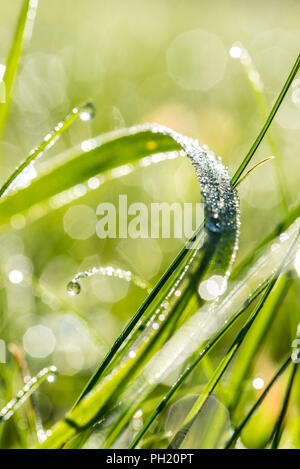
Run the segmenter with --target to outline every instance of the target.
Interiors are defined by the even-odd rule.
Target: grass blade
[[[46,378],[56,373],[57,371],[55,366],[51,366],[48,368],[44,368],[38,373],[36,377],[30,379],[25,385],[18,393],[15,398],[14,398],[4,406],[0,412],[0,423],[9,420],[13,416],[15,411],[25,402],[40,385]]]
[[[274,438],[272,442],[271,448],[273,449],[277,449],[281,438],[282,432],[282,427],[285,416],[287,412],[289,402],[296,374],[298,368],[296,363],[294,363],[292,370],[286,390],[286,391],[281,411],[274,429]]]
[[[74,108],[66,117],[63,121],[58,124],[57,125],[54,130],[47,135],[39,146],[32,150],[28,156],[16,169],[2,186],[0,189],[0,198],[4,197],[9,189],[11,188],[17,179],[27,167],[43,154],[43,152],[52,146],[64,131],[65,132],[68,128],[78,117],[82,111],[85,107],[86,109],[87,103],[86,103]]]
[[[225,449],[230,449],[235,444],[241,433],[243,429],[246,425],[252,416],[262,403],[272,387],[290,364],[292,361],[290,355],[288,358],[279,369],[269,383],[257,401],[252,407],[243,420],[239,425],[234,432],[232,436],[226,445]]]
[[[179,448],[185,437],[195,419],[209,396],[214,390],[223,375],[233,359],[237,351],[243,342],[247,334],[262,308],[274,287],[281,273],[285,263],[295,246],[300,234],[299,232],[291,246],[267,287],[261,299],[239,333],[225,356],[220,363],[211,379],[207,384],[203,392],[190,411],[181,428],[177,433],[171,442],[170,447],[175,448]]]
[[[162,399],[156,408],[142,428],[137,434],[131,443],[128,449],[134,449],[143,437],[146,432],[154,421],[163,410],[169,402],[170,400],[179,388],[192,372],[200,362],[207,354],[218,342],[226,333],[241,315],[266,287],[266,285],[262,285],[244,304],[240,310],[230,319],[217,334],[216,336],[212,338],[202,350],[197,353],[197,357],[186,367],[184,371]]]
[[[267,119],[258,135],[238,169],[236,171],[232,179],[232,183],[235,188],[237,184],[244,171],[248,165],[260,144],[273,120],[286,94],[298,71],[300,66],[300,54],[299,54],[293,67],[285,83],[274,104],[269,114]]]
[[[255,68],[252,59],[247,50],[242,45],[238,45],[240,51],[239,58],[243,66],[247,78],[254,95],[261,118],[262,124],[267,120],[269,112],[269,106],[264,91],[264,85],[258,72]],[[286,215],[288,210],[287,195],[287,191],[282,176],[283,172],[282,169],[281,160],[274,136],[271,128],[267,134],[267,139],[270,150],[274,156],[274,165],[278,188],[282,216]],[[243,177],[247,177],[248,173]]]
[[[249,333],[247,341],[241,351],[230,378],[228,388],[230,391],[230,399],[228,405],[231,412],[235,409],[239,401],[239,397],[241,396],[242,388],[245,379],[249,374],[254,358],[258,351],[271,325],[275,315],[283,300],[287,293],[290,283],[290,279],[287,273],[278,281],[277,287],[274,291],[273,294],[265,308],[264,312],[257,320],[255,324]]]
[[[11,93],[14,81],[23,49],[26,36],[26,29],[33,26],[32,22],[35,15],[38,4],[38,0],[24,0],[20,13],[11,47],[6,64],[6,68],[3,79],[5,86],[5,102],[0,104],[0,138],[1,136],[6,122],[10,104]]]
[[[38,202],[42,202],[63,191],[83,182],[100,173],[138,160],[153,153],[180,150],[180,145],[170,137],[159,133],[153,133],[152,126],[141,126],[119,131],[115,131],[87,141],[86,145],[80,145],[64,153],[59,155],[44,163],[41,175],[31,182],[30,186],[18,191],[0,203],[0,225],[5,223],[15,214],[25,211]],[[88,145],[90,149],[86,151]]]

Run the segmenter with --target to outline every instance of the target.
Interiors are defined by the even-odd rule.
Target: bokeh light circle
[[[65,231],[71,238],[81,240],[85,240],[90,238],[95,232],[97,219],[96,220],[96,215],[92,208],[84,204],[80,204],[72,207],[68,209],[64,216],[63,222]]]
[[[178,85],[187,90],[206,90],[212,87],[223,79],[227,61],[227,53],[223,44],[219,37],[212,33],[201,29],[197,29],[183,33],[176,37],[167,50],[167,67],[169,75]]]

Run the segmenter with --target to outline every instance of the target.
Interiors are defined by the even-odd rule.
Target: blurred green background
[[[248,51],[261,77],[268,102],[272,106],[298,54],[300,34],[300,2],[295,0],[226,1],[160,0],[84,0],[40,0],[32,38],[23,55],[14,89],[9,121],[0,147],[0,177],[2,182],[28,153],[74,106],[87,98],[92,98],[96,108],[95,118],[89,124],[77,121],[49,152],[49,157],[103,132],[144,122],[156,122],[198,139],[220,155],[232,175],[260,129],[262,124],[254,97],[240,62],[230,57],[229,50],[239,40]],[[119,194],[127,194],[129,202],[200,202],[198,182],[188,162],[180,158],[136,170],[126,176],[112,179],[86,195],[78,188],[78,196],[73,202],[32,221],[24,216],[15,217],[7,228],[0,233],[0,322],[1,356],[0,407],[20,388],[21,380],[7,347],[12,342],[23,350],[32,374],[50,363],[57,366],[59,374],[55,384],[44,384],[38,396],[42,418],[46,426],[63,415],[71,405],[91,373],[124,325],[145,298],[146,293],[120,280],[96,277],[83,283],[83,293],[72,300],[66,293],[66,284],[79,270],[108,264],[130,269],[152,284],[156,282],[179,250],[182,244],[179,240],[100,240],[95,233],[95,209],[100,202],[116,202]],[[280,220],[280,202],[272,164],[266,164],[240,186],[242,226],[239,259],[251,250]],[[289,91],[273,125],[281,158],[290,207],[297,201],[299,192],[300,80]],[[289,323],[288,311],[297,309],[297,290],[286,302],[284,317],[275,324],[272,339],[266,345],[258,371],[264,380],[270,377],[276,358],[295,332],[295,320]],[[0,0],[0,63],[5,63],[22,1],[7,2]],[[2,437],[4,446],[23,444],[8,431]],[[265,140],[256,153],[255,162],[271,154]],[[20,412],[17,425],[26,426],[25,414]],[[222,344],[219,353],[227,347]]]

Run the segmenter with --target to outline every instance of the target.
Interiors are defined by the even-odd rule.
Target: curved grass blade
[[[78,147],[66,153],[64,157],[60,156],[57,163],[48,167],[43,175],[28,188],[18,192],[8,204],[1,204],[0,219],[0,225],[4,223],[13,215],[27,209],[36,202],[35,193],[39,193],[39,201],[44,200],[75,185],[80,183],[101,172],[136,160],[153,153],[180,150],[180,145],[166,135],[155,134],[144,126],[144,134],[142,126],[115,132],[93,139],[85,146],[86,157],[82,158],[83,154],[82,147]],[[231,181],[235,187],[266,133],[299,69],[300,63],[300,55],[299,55],[262,129],[244,159],[235,173]],[[193,237],[198,234],[199,228]],[[87,152],[86,148],[92,148]],[[135,147],[135,152],[131,151]]]
[[[271,448],[273,449],[277,449],[280,441],[283,429],[282,427],[284,419],[286,415],[294,382],[294,381],[298,367],[296,363],[294,363],[287,387],[281,411],[275,426],[273,434],[274,434],[274,438],[272,442]]]
[[[252,416],[262,403],[272,387],[290,364],[292,363],[290,355],[288,358],[279,369],[269,383],[257,401],[252,407],[246,416],[243,420],[235,430],[232,436],[224,448],[229,449],[234,446],[242,431]]]
[[[239,217],[237,198],[231,186],[229,176],[220,161],[216,159],[212,153],[203,148],[199,147],[197,142],[160,126],[156,126],[151,128],[154,135],[158,133],[169,136],[181,145],[194,166],[201,188],[203,197],[206,217],[206,236],[203,248],[199,250],[193,246],[190,262],[182,266],[180,275],[175,276],[170,285],[163,303],[150,313],[150,319],[129,352],[125,354],[121,361],[111,374],[106,376],[101,386],[92,393],[94,405],[90,405],[90,412],[84,416],[81,410],[86,405],[84,397],[87,391],[86,389],[81,398],[68,416],[67,422],[71,427],[75,425],[83,426],[87,424],[91,418],[95,418],[110,396],[117,392],[121,381],[130,377],[132,372],[136,373],[138,367],[147,356],[146,351],[151,349],[150,345],[156,342],[165,328],[166,320],[172,312],[176,313],[177,307],[185,297],[188,288],[195,288],[194,281],[190,282],[192,278],[201,276],[210,264],[210,260],[215,257],[214,263],[218,268],[218,272],[222,272],[226,280],[231,269],[237,248]],[[98,380],[99,376],[98,370],[93,378]]]
[[[280,104],[294,76],[297,72],[299,65],[299,59],[294,68],[286,84],[281,93],[281,100],[278,100],[277,106],[274,110],[273,114],[269,123],[267,122],[264,130],[256,139],[256,144],[253,144],[251,151],[247,155],[237,171],[232,181],[233,182],[237,183],[243,171],[255,152],[259,144],[265,133],[279,107]],[[142,315],[147,306],[151,304],[156,295],[160,290],[162,286],[165,282],[172,274],[181,261],[186,257],[188,251],[184,247],[181,251],[173,263],[161,279],[144,305],[133,320],[134,325]],[[128,335],[131,329],[131,324],[129,329],[122,334],[121,335],[113,346],[110,352],[105,359],[103,363],[102,372]],[[190,241],[193,242],[202,230],[200,226]],[[44,198],[60,191],[58,190],[60,189],[44,193]],[[10,205],[15,207],[12,214],[24,209],[24,208],[16,208],[19,203]],[[34,198],[29,198],[29,204],[25,207],[26,208],[34,203]],[[171,148],[176,150],[178,149],[175,144],[175,148]],[[147,154],[152,153],[149,150]],[[28,200],[24,197],[23,200]],[[163,148],[162,151],[166,151]],[[65,188],[61,188],[62,191]],[[151,145],[152,149],[153,145]],[[1,224],[1,217],[0,222]]]
[[[48,199],[54,195],[79,184],[100,173],[132,162],[154,153],[180,150],[181,146],[169,136],[153,132],[153,126],[141,126],[112,132],[87,141],[78,146],[44,162],[39,176],[27,187],[18,191],[0,203],[0,225],[7,223],[12,216],[28,209],[32,206]]]
[[[110,266],[102,266],[98,268],[94,267],[93,268],[83,272],[78,272],[72,280],[68,283],[67,287],[67,291],[70,296],[76,296],[80,293],[81,289],[81,285],[79,282],[80,279],[85,279],[97,275],[119,278],[124,280],[135,285],[140,288],[147,290],[150,294],[152,287],[148,283],[135,275],[130,271],[117,268]]]
[[[0,136],[1,138],[9,110],[12,87],[17,71],[25,40],[29,36],[30,30],[33,26],[33,22],[35,17],[38,4],[38,0],[24,0],[22,6],[20,13],[11,47],[6,64],[5,72],[3,78],[5,85],[5,102],[0,104]]]
[[[44,139],[40,145],[31,151],[27,158],[20,164],[0,189],[0,198],[4,197],[7,193],[13,186],[18,180],[24,171],[38,158],[43,154],[43,152],[52,146],[64,131],[65,132],[68,128],[80,115],[80,114],[86,107],[89,102],[87,102],[75,108],[70,112],[62,122],[58,123],[53,131],[46,135]],[[11,202],[11,199],[8,200]]]
[[[230,272],[237,249],[239,221],[238,201],[230,183],[229,177],[220,161],[215,158],[212,152],[200,147],[197,142],[161,126],[151,126],[154,135],[161,134],[169,136],[180,145],[192,162],[200,184],[204,202],[206,219],[205,226],[208,235],[205,244],[206,253],[203,258],[208,266],[208,258],[216,257],[215,263],[226,280]],[[126,328],[123,334],[108,355],[94,374],[77,401],[76,405],[92,388],[98,381],[109,362],[125,339],[133,329],[146,310],[143,305]],[[190,258],[190,261],[185,264],[183,274],[179,279],[182,281],[188,270],[197,260],[197,248]],[[165,299],[169,299],[168,295],[173,295],[176,288],[179,289],[180,282],[176,279]],[[159,305],[155,313],[155,318],[162,314],[166,320],[166,310]],[[197,275],[200,276],[201,267],[197,266]],[[149,297],[146,301],[147,307],[149,303]]]

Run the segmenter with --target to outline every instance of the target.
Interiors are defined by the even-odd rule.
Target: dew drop
[[[80,293],[81,289],[81,287],[79,283],[77,281],[73,280],[69,282],[67,286],[67,291],[70,296],[76,296]]]
[[[95,114],[95,108],[94,104],[90,101],[88,101],[81,109],[79,113],[79,118],[83,121],[90,121],[94,118]]]

